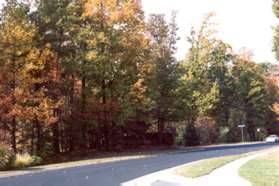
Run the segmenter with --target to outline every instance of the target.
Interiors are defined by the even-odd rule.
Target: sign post
[[[242,143],[244,143],[244,131],[243,133],[244,127],[247,125],[239,125],[237,126],[241,129]]]
[[[260,137],[261,128],[257,128],[258,141],[259,140],[260,142],[261,135]]]

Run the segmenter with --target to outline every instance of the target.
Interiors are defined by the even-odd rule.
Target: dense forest
[[[145,15],[139,0],[44,0],[30,1],[6,0],[0,14],[0,134],[1,142],[11,147],[16,154],[26,152],[44,157],[59,153],[94,150],[101,151],[110,151],[152,146],[162,146],[183,145],[188,146],[242,141],[238,125],[245,125],[245,140],[250,141],[261,140],[268,134],[279,134],[278,116],[279,112],[278,98],[278,66],[270,63],[255,63],[252,59],[252,54],[247,48],[235,53],[230,45],[219,39],[212,18],[213,14],[208,14],[198,28],[193,28],[186,38],[178,38],[177,33],[176,14],[169,20],[162,14]],[[176,59],[176,43],[179,39],[188,40],[190,47],[184,60]],[[279,57],[279,27],[275,29],[274,49]],[[279,18],[279,3],[274,1],[274,12]]]

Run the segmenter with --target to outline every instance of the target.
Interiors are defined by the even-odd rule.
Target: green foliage
[[[192,122],[189,122],[186,127],[184,137],[185,142],[184,143],[185,146],[195,146],[200,145],[200,142],[199,137],[197,133],[197,130],[193,124],[192,126]]]
[[[274,29],[273,44],[273,50],[275,54],[276,59],[278,60],[279,58],[279,25],[276,25]],[[279,4],[278,0],[274,0],[273,3],[273,11],[276,17],[279,18]]]
[[[22,154],[16,154],[15,159],[13,163],[13,168],[25,168],[31,166],[38,165],[42,162],[42,158],[38,156],[31,156],[30,154],[26,153]]]
[[[177,109],[175,104],[176,88],[178,84],[179,75],[178,70],[178,64],[174,56],[176,49],[176,42],[179,38],[177,37],[176,33],[178,29],[175,20],[175,14],[174,12],[170,23],[167,23],[163,15],[154,14],[150,16],[147,26],[148,33],[150,36],[151,44],[150,49],[151,55],[151,59],[153,63],[153,72],[149,82],[146,82],[149,88],[148,93],[151,99],[154,104],[153,108],[155,117],[157,120],[158,128],[158,132],[162,134],[166,127],[167,122],[178,120],[175,117]]]
[[[61,152],[65,153],[77,151],[123,149],[127,146],[136,147],[150,143],[163,145],[165,135],[169,142],[174,141],[171,137],[177,133],[177,143],[187,145],[195,145],[215,142],[219,134],[219,141],[239,141],[239,133],[235,133],[237,125],[244,123],[247,127],[245,132],[248,140],[256,140],[256,129],[261,128],[268,133],[279,133],[277,117],[279,112],[278,99],[278,80],[275,75],[276,67],[269,64],[257,64],[253,62],[250,52],[234,53],[229,45],[216,38],[214,24],[211,20],[212,14],[207,15],[198,30],[192,29],[188,39],[190,48],[185,59],[179,62],[175,57],[178,27],[175,12],[169,22],[164,15],[152,14],[146,23],[140,1],[134,0],[119,1],[115,0],[52,0],[37,0],[31,4],[27,1],[7,0],[0,15],[0,130],[9,133],[7,138],[15,153],[22,152],[47,157]],[[40,158],[31,158],[27,155],[17,159],[17,164],[21,167],[40,162]],[[274,13],[278,13],[278,2],[274,1]],[[277,50],[276,31],[274,49]]]
[[[11,149],[10,149],[5,145],[0,145],[0,171],[6,170],[11,168],[14,160],[15,158],[15,156]]]
[[[39,156],[35,156],[37,155],[33,156],[32,157],[33,161],[32,159],[32,164],[30,165],[34,166],[39,165],[42,163],[43,159]]]
[[[222,144],[223,143],[227,143],[227,135],[229,131],[229,127],[227,126],[225,127],[220,127],[219,130],[219,135],[217,141],[217,142]]]

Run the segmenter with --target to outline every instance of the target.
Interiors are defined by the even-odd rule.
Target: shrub
[[[24,168],[32,165],[33,160],[32,156],[31,156],[27,153],[23,154],[16,154],[16,158],[14,163],[14,167],[17,168]]]
[[[31,156],[30,154],[26,153],[22,154],[17,154],[14,162],[14,168],[25,168],[31,166],[37,165],[41,163],[42,162],[42,158],[38,156]]]
[[[228,134],[230,130],[229,127],[222,127],[222,125],[219,129],[219,134],[217,142],[220,143],[227,143],[228,142],[227,139]]]
[[[188,125],[186,127],[184,137],[185,141],[184,145],[187,146],[196,146],[200,144],[199,139],[196,128],[195,127],[192,123],[188,123]]]
[[[13,161],[14,163],[15,156],[11,149],[7,146],[2,144],[0,144],[0,170],[6,170],[12,167]]]
[[[43,159],[39,156],[32,156],[33,159],[32,166],[41,164],[41,163]]]
[[[195,122],[195,126],[197,133],[201,145],[206,145],[211,144],[216,142],[218,137],[218,128],[216,124],[215,120],[209,117],[198,117],[196,121]]]

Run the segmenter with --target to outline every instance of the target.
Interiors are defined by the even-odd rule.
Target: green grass
[[[263,157],[265,158],[260,158],[253,160],[250,161],[241,167],[239,171],[240,175],[251,182],[253,186],[279,186],[279,155],[277,154],[271,154],[268,156]]]
[[[242,157],[244,156],[240,155],[235,155],[233,156],[228,156],[220,158],[216,158],[204,160],[201,161],[193,164],[187,165],[176,170],[176,172],[178,175],[190,178],[194,178],[210,174],[212,171],[224,165]]]

